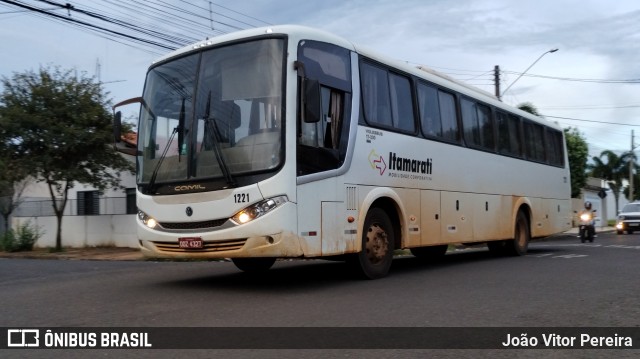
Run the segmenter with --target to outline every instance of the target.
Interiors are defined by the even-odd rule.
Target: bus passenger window
[[[525,150],[527,158],[528,159],[539,162],[545,162],[544,128],[539,124],[535,124],[527,121],[524,126],[525,140]]]
[[[493,123],[491,120],[491,113],[489,107],[462,98],[461,104],[465,141],[470,145],[487,149],[494,150],[494,144]]]
[[[520,137],[521,132],[520,129],[520,118],[512,115],[507,116],[505,113],[499,112],[497,114],[498,140],[498,149],[499,153],[505,154],[518,157],[522,157],[522,149]]]
[[[455,100],[454,96],[450,94],[445,92],[439,91],[438,95],[443,132],[442,137],[448,140],[458,142],[460,140],[459,136],[457,118],[456,111]]]
[[[418,103],[423,134],[427,136],[435,136],[442,137],[442,125],[440,119],[440,112],[438,100],[438,92],[434,87],[428,86],[420,82],[417,87],[418,93]]]
[[[362,92],[365,118],[368,123],[390,127],[393,125],[392,120],[390,99],[389,90],[389,85],[386,70],[374,66],[363,62],[361,70],[361,74]]]
[[[390,74],[389,79],[393,120],[393,126],[398,129],[410,132],[415,132],[415,126],[413,106],[410,81],[406,77],[394,74]]]

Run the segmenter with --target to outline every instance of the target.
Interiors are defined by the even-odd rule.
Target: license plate
[[[181,237],[183,238],[179,238],[179,247],[183,249],[199,249],[203,248],[203,242],[202,238],[198,237]]]
[[[640,225],[639,223],[629,223],[629,226],[634,227],[636,227]]]

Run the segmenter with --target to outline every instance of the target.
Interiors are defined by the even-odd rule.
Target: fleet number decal
[[[249,194],[247,193],[242,193],[238,194],[234,194],[234,199],[235,203],[248,203],[249,201]]]

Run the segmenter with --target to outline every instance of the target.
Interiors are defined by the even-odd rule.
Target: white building
[[[135,193],[135,175],[126,172],[120,174],[121,184],[125,189],[112,189],[102,192],[93,187],[77,183],[70,190],[62,221],[62,247],[83,247],[112,246],[137,248],[136,217],[137,211]],[[23,203],[11,214],[10,221],[13,229],[26,222],[39,227],[44,234],[36,243],[34,247],[55,247],[57,220],[53,209],[48,187],[46,183],[36,182],[28,185],[22,196]]]

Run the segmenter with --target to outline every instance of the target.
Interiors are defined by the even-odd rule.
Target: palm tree
[[[616,213],[618,213],[619,203],[619,196],[622,190],[623,184],[623,179],[626,179],[628,175],[628,164],[630,160],[635,160],[634,153],[626,152],[619,156],[615,153],[609,150],[605,150],[597,157],[592,158],[593,163],[589,166],[591,171],[590,176],[600,178],[606,180],[613,193],[616,206]]]

